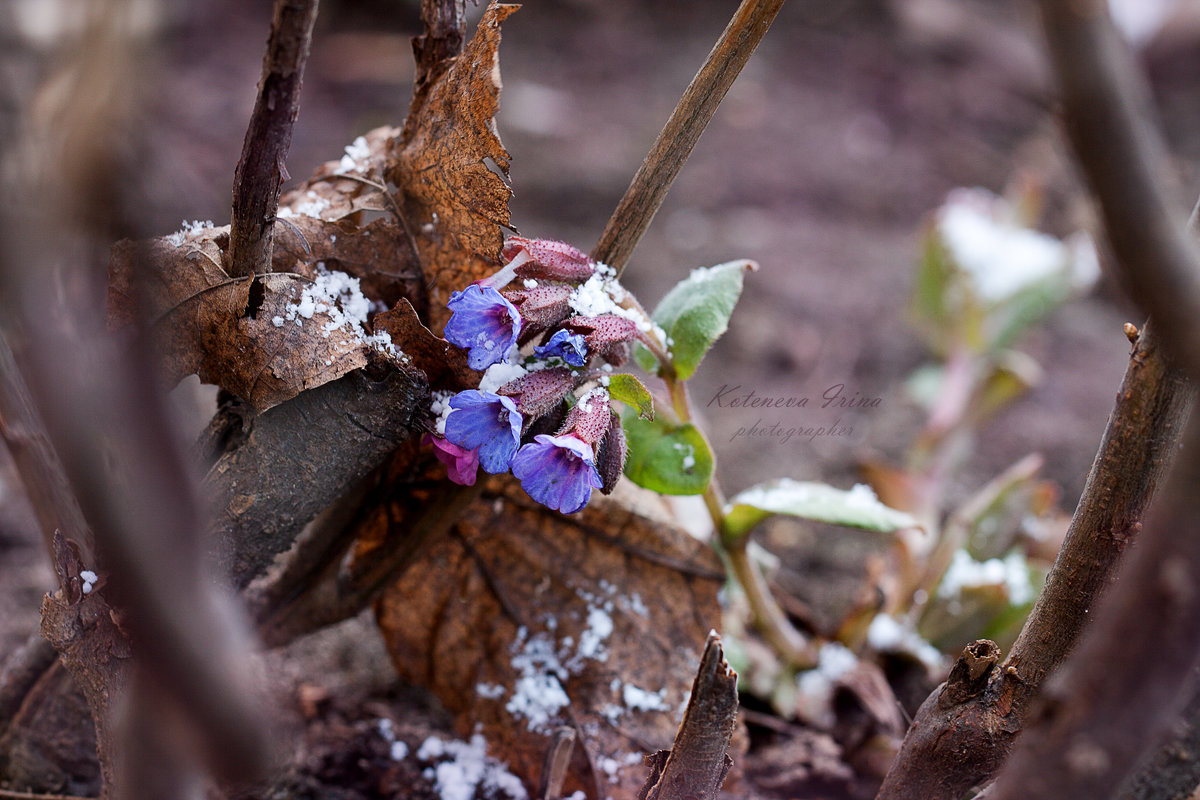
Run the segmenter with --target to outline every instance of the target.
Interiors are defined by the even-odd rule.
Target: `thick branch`
[[[5,336],[0,332],[0,434],[22,479],[23,486],[40,524],[48,555],[53,556],[52,537],[55,531],[61,531],[66,537],[81,543],[86,552],[91,552],[91,535],[57,454],[51,444]]]
[[[1101,602],[1092,625],[1073,654],[1046,685],[1044,710],[1023,736],[993,789],[996,800],[1114,796],[1140,755],[1173,716],[1200,651],[1195,635],[1200,621],[1200,515],[1200,426],[1194,418],[1186,430],[1183,449],[1139,546],[1123,568],[1117,590]],[[1101,206],[1118,263],[1131,291],[1160,326],[1160,333],[1191,376],[1200,375],[1200,273],[1194,253],[1173,222],[1157,178],[1166,173],[1162,144],[1145,119],[1144,89],[1138,85],[1129,53],[1119,44],[1102,1],[1042,0],[1043,23],[1061,87],[1066,128],[1077,157]]]
[[[631,182],[592,252],[593,257],[612,266],[620,273],[660,207],[671,185],[733,82],[751,56],[782,6],[784,0],[743,0],[733,17],[703,64],[687,88]]]
[[[204,489],[219,502],[214,530],[215,542],[226,572],[240,588],[265,570],[275,556],[292,545],[301,528],[382,462],[387,455],[414,432],[415,415],[428,389],[418,373],[386,371],[381,379],[372,379],[364,369],[303,393],[257,417],[248,436],[240,446],[222,456],[208,473]]]
[[[1116,566],[1130,541],[1134,538],[1176,452],[1194,401],[1194,392],[1182,372],[1168,365],[1155,322],[1144,326],[1135,345],[1129,365],[1078,506],[1066,536],[1034,608],[1012,648],[1005,665],[1016,669],[1013,703],[1020,716],[1045,679],[1068,656],[1089,618],[1088,614],[1103,589],[1111,582]]]
[[[1200,670],[1194,669],[1192,677],[1192,697],[1175,723],[1167,741],[1139,766],[1118,796],[1123,800],[1183,800],[1190,797],[1200,783],[1200,690]]]
[[[410,141],[419,117],[417,112],[425,103],[432,87],[460,53],[464,40],[465,0],[421,0],[421,15],[425,28],[423,34],[412,39],[416,71],[412,98],[401,141]]]
[[[957,800],[973,785],[990,777],[1001,764],[1047,674],[1072,650],[1097,598],[1111,580],[1117,562],[1136,532],[1178,445],[1194,393],[1180,371],[1170,369],[1150,325],[1146,325],[1137,340],[1113,410],[1068,533],[1038,601],[1030,615],[1003,670],[996,670],[989,689],[950,706],[926,703],[914,721],[879,792],[879,800],[899,800],[913,796]]]
[[[235,173],[229,253],[229,275],[238,277],[270,271],[273,228],[283,179],[286,174],[285,161],[291,144],[293,127],[299,111],[299,96],[319,0],[276,0],[258,94]]]

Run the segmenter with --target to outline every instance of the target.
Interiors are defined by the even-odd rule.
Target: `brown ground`
[[[730,438],[761,417],[753,411],[711,407],[704,410],[728,491],[781,475],[849,485],[866,454],[898,459],[921,419],[899,384],[924,359],[921,347],[904,318],[921,222],[952,187],[980,185],[996,190],[1024,170],[1048,183],[1048,229],[1063,234],[1088,219],[1057,138],[1031,10],[1021,3],[935,0],[791,0],[705,134],[626,273],[626,282],[649,305],[691,268],[746,256],[759,262],[730,328],[694,380],[694,396],[702,407],[722,385],[738,385],[764,395],[816,395],[841,382],[848,392],[883,398],[880,408],[841,414],[854,437],[782,444]],[[658,4],[624,0],[531,1],[505,25],[501,59],[505,85],[498,127],[513,157],[513,219],[523,234],[566,239],[586,249],[593,243],[649,144],[733,9],[732,0]],[[153,217],[156,229],[175,231],[181,218],[226,220],[232,175],[258,74],[270,3],[228,1],[176,31],[182,57],[167,65],[147,166],[169,177]],[[1138,317],[1106,286],[1067,307],[1021,344],[1046,370],[1045,382],[981,432],[978,450],[953,490],[959,497],[1029,451],[1041,451],[1068,508],[1078,496],[1123,369],[1127,350],[1120,323]],[[289,166],[300,177],[371,126],[401,120],[412,80],[407,37],[416,32],[416,2],[326,0],[322,9]],[[379,745],[366,720],[412,702],[389,678],[387,660],[368,623],[360,620],[292,648],[285,682],[322,684],[333,694],[308,736],[312,769],[351,789],[345,797],[383,797]],[[36,627],[38,601],[53,581],[13,474],[0,465],[0,656]],[[1151,65],[1183,176],[1192,177],[1200,150],[1200,111],[1187,98],[1200,64],[1179,42],[1160,42],[1151,51]],[[857,548],[831,543],[822,557],[833,574],[854,574]],[[809,407],[788,424],[827,425],[838,415]],[[356,701],[366,695],[383,705],[364,708]]]

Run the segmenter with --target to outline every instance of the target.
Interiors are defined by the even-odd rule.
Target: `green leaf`
[[[637,409],[639,417],[645,420],[652,421],[655,416],[652,396],[647,388],[635,376],[628,374],[617,374],[609,376],[607,389],[611,397]]]
[[[743,273],[758,268],[753,261],[738,260],[707,268],[696,269],[667,293],[653,313],[653,319],[665,330],[677,378],[684,381],[692,375],[708,350],[727,328],[728,321],[742,289]]]
[[[626,433],[628,452],[624,473],[634,484],[667,495],[690,495],[703,493],[711,480],[714,462],[711,449],[699,429],[690,423],[675,426],[660,417],[654,421],[646,421],[638,417],[634,409],[628,407],[622,415],[622,423]]]
[[[785,478],[756,486],[737,495],[725,507],[725,522],[728,531],[735,536],[744,534],[769,516],[780,514],[881,532],[889,532],[918,525],[917,521],[910,515],[882,504],[868,487],[862,484],[846,492],[820,482],[800,482]]]
[[[656,356],[641,341],[635,342],[633,355],[634,359],[638,366],[651,375],[655,375],[659,373],[659,362]]]

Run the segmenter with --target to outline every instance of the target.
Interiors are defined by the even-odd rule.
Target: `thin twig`
[[[783,4],[783,0],[744,0],[679,101],[615,210],[592,253],[593,257],[612,266],[620,274],[663,201],[670,187],[723,98],[765,34]]]
[[[38,519],[48,557],[53,558],[52,536],[56,530],[80,544],[89,555],[92,551],[91,532],[67,479],[61,462],[50,441],[6,337],[0,331],[0,434],[22,479],[23,487]]]
[[[276,0],[258,93],[235,174],[229,252],[229,275],[239,277],[270,271],[273,230],[282,183],[286,174],[285,161],[291,144],[293,127],[299,111],[299,96],[319,0]]]

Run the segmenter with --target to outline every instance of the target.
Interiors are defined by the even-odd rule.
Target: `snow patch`
[[[486,755],[486,742],[482,734],[474,734],[468,742],[455,740],[444,741],[435,737],[428,737],[417,751],[417,760],[433,764],[424,770],[424,776],[435,782],[435,788],[442,800],[473,800],[479,790],[494,795],[501,793],[515,800],[528,800],[528,793],[519,778],[512,774],[505,764]]]
[[[181,246],[188,237],[194,236],[207,229],[214,228],[213,222],[209,220],[202,221],[198,220],[194,220],[190,222],[184,219],[181,223],[182,229],[165,237],[165,240],[173,246],[177,247]]]
[[[877,652],[901,652],[910,654],[934,670],[943,667],[943,655],[939,650],[913,630],[904,626],[892,616],[885,614],[878,614],[872,621],[867,632],[867,642]]]
[[[953,261],[969,279],[980,299],[990,302],[1000,302],[1048,278],[1058,275],[1067,276],[1075,289],[1085,289],[1094,282],[1098,273],[1098,263],[1089,238],[1076,238],[1070,246],[1047,234],[1020,226],[1012,218],[1012,211],[1003,199],[983,189],[952,191],[937,215],[937,232]]]
[[[1023,605],[1033,600],[1037,595],[1029,577],[1028,565],[1023,554],[1015,550],[1003,559],[995,558],[979,563],[964,550],[957,550],[937,590],[938,597],[949,598],[957,596],[964,588],[984,586],[1005,585],[1011,605]]]

